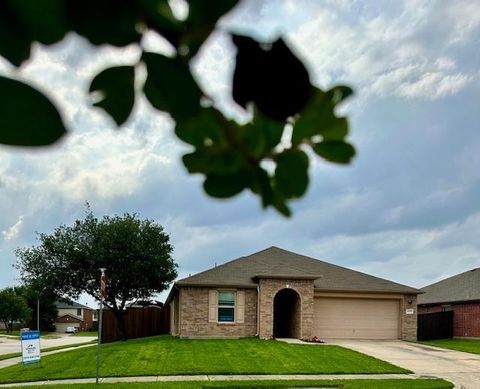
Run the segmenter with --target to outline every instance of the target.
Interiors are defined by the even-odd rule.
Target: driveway
[[[480,388],[480,355],[444,349],[401,341],[379,341],[357,340],[330,340],[327,344],[335,344],[361,352],[410,370],[418,375],[425,376],[433,376],[443,378],[454,383],[456,388],[461,388],[476,389]]]

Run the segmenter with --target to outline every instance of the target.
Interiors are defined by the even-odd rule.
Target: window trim
[[[236,294],[236,290],[220,289],[222,290],[217,290],[217,323],[220,324],[228,324],[226,325],[236,324],[237,317],[236,312],[237,298]],[[220,308],[229,308],[233,309],[233,320],[231,321],[224,321],[220,320]],[[220,299],[220,293],[232,293],[233,295],[233,305],[231,304],[220,304],[219,297]]]
[[[82,309],[81,308],[77,308],[77,316],[82,316]]]

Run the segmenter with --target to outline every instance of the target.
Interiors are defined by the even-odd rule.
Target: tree
[[[24,298],[30,310],[31,314],[27,321],[27,327],[34,328],[44,331],[53,331],[55,321],[58,316],[58,310],[56,304],[57,296],[46,287],[32,283],[30,284],[25,284],[15,288],[16,293]],[[37,327],[37,313],[38,307],[40,313],[39,317],[40,321],[40,328]]]
[[[66,298],[76,299],[82,293],[86,293],[99,301],[99,268],[106,268],[107,294],[105,305],[112,310],[125,338],[124,314],[126,305],[141,299],[147,299],[160,292],[164,291],[176,277],[177,266],[171,256],[173,249],[162,226],[150,220],[141,220],[134,214],[116,215],[112,217],[106,216],[99,221],[89,209],[84,220],[76,220],[72,226],[61,225],[50,234],[39,234],[40,245],[34,247],[17,249],[16,253],[19,259],[17,264],[21,272],[22,280],[27,283],[40,282],[57,295]]]
[[[29,58],[32,43],[37,42],[48,45],[58,42],[70,31],[87,38],[93,45],[136,46],[143,52],[135,64],[105,68],[91,81],[90,92],[100,92],[101,99],[93,104],[108,113],[119,127],[127,120],[139,94],[143,94],[155,109],[169,113],[176,123],[175,134],[183,141],[191,145],[194,150],[183,156],[183,162],[189,173],[199,173],[205,176],[203,186],[206,193],[217,198],[228,198],[247,190],[260,197],[263,207],[273,207],[286,216],[290,215],[289,202],[304,195],[309,183],[308,169],[310,161],[308,150],[328,161],[343,164],[350,163],[356,151],[346,140],[349,130],[348,120],[335,114],[335,107],[353,93],[349,87],[340,86],[324,91],[312,85],[307,68],[281,37],[272,42],[260,42],[251,37],[230,33],[237,50],[236,65],[232,82],[232,96],[235,102],[251,114],[251,120],[243,125],[232,120],[216,108],[216,102],[199,86],[190,70],[190,64],[205,41],[215,29],[219,19],[235,7],[239,0],[187,0],[188,14],[185,20],[176,17],[168,0],[69,0],[0,0],[0,54],[18,68]],[[51,101],[31,86],[18,80],[0,76],[0,143],[19,146],[42,146],[52,144],[68,132],[58,111]],[[142,37],[149,31],[154,31],[170,43],[176,55],[170,57],[157,53],[144,51],[141,44]],[[145,70],[148,74],[143,85],[135,85],[136,75]],[[265,168],[266,161],[271,168]]]
[[[22,322],[30,316],[31,312],[24,298],[17,294],[14,288],[8,287],[0,290],[0,319],[5,325],[7,332],[11,332],[13,329],[13,324],[16,322]]]

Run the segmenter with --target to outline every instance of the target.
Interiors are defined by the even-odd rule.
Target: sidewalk
[[[361,379],[408,379],[427,378],[412,374],[337,374],[333,375],[321,374],[319,375],[199,375],[157,376],[116,377],[101,378],[100,383],[107,383],[134,382],[163,382],[186,381],[242,381],[265,380],[338,380]],[[67,385],[76,384],[95,383],[95,378],[84,378],[82,379],[71,379],[42,381],[19,383],[1,384],[0,388],[18,386],[33,386],[61,384]]]

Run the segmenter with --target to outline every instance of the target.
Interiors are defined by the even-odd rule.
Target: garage
[[[320,338],[331,339],[396,339],[400,338],[400,301],[396,299],[352,298],[344,298],[318,297],[314,300],[314,335]]]

